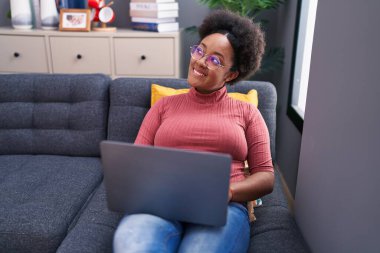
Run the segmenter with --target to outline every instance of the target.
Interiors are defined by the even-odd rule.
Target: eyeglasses
[[[213,70],[214,70],[220,67],[224,67],[221,63],[219,59],[216,55],[209,55],[205,54],[204,50],[198,45],[195,45],[190,47],[190,52],[191,56],[193,59],[198,61],[199,60],[206,56],[206,58],[205,63],[208,69]]]

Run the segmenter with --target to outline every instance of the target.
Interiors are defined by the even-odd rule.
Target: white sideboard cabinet
[[[0,73],[104,73],[114,78],[119,77],[147,77],[180,78],[180,32],[164,33],[143,32],[123,29],[119,29],[115,32],[69,32],[34,30],[21,31],[2,27],[0,31]]]

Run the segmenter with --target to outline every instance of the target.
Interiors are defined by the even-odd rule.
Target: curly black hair
[[[235,79],[229,82],[231,84],[235,83],[254,74],[260,67],[265,48],[265,43],[264,34],[259,25],[253,22],[249,18],[240,16],[240,15],[227,10],[216,10],[210,14],[205,18],[198,31],[201,39],[202,40],[210,34],[219,33],[227,36],[228,39],[234,50],[234,63],[231,69],[233,71],[239,71],[239,76]]]

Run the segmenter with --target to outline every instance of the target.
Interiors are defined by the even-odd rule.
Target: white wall
[[[379,63],[380,59],[380,1],[376,0],[359,1],[355,0],[320,0],[318,6],[311,65],[309,88],[302,140],[295,203],[296,219],[312,251],[318,253],[380,252],[380,223],[379,219],[380,209],[380,99]]]

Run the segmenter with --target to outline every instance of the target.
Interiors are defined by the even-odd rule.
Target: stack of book
[[[131,0],[130,5],[130,9],[131,23],[132,29],[137,30],[159,32],[173,32],[179,30],[179,25],[176,19],[178,16],[178,3],[174,0]]]

